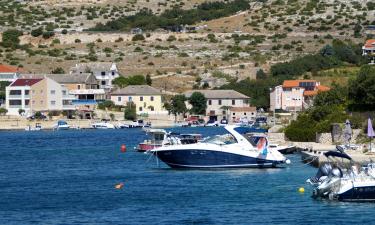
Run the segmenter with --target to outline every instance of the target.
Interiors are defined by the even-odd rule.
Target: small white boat
[[[115,129],[115,126],[113,124],[106,122],[99,122],[91,124],[92,128],[97,129]]]
[[[313,195],[314,198],[325,198],[330,200],[347,201],[354,202],[352,201],[361,202],[375,202],[375,181],[374,164],[371,163],[365,167],[359,168],[352,162],[352,158],[345,153],[337,151],[329,151],[324,154],[330,162],[321,165],[316,175],[308,179],[307,183],[311,184],[314,188]],[[349,160],[351,166],[344,165],[343,160],[345,159]],[[330,161],[330,157],[339,159]]]
[[[67,122],[63,120],[59,120],[57,123],[57,124],[54,125],[53,129],[56,130],[67,130],[71,127],[67,124]]]
[[[42,127],[40,123],[36,123],[35,126],[35,127],[30,126],[32,125],[28,125],[25,129],[25,131],[38,131],[42,130]]]

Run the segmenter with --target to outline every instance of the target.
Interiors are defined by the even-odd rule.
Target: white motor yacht
[[[222,168],[267,167],[274,167],[290,162],[279,151],[268,148],[268,141],[266,136],[259,138],[252,139],[252,137],[245,136],[237,131],[238,126],[228,125],[225,128],[228,133],[223,135],[218,135],[198,143],[181,145],[164,146],[150,151],[166,164],[174,168]]]

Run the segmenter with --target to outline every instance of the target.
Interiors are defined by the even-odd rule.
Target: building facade
[[[77,64],[73,67],[71,68],[70,72],[71,74],[75,74],[92,73],[96,78],[98,80],[99,88],[104,90],[109,91],[112,89],[112,82],[115,78],[119,77],[119,72],[116,64],[111,62],[98,62],[96,63],[85,63]]]
[[[129,102],[135,103],[137,114],[141,114],[145,113],[150,114],[165,114],[166,112],[163,107],[162,96],[161,91],[157,89],[147,85],[131,85],[124,88],[115,91],[111,93],[111,99],[116,105],[125,106]]]
[[[53,111],[74,111],[75,108],[72,102],[75,96],[70,95],[68,89],[64,86],[51,79],[46,77],[42,79],[18,79],[6,88],[6,106],[9,115],[18,115],[20,109],[24,110],[26,115],[31,115],[38,111],[42,112]]]
[[[207,100],[206,116],[210,116],[210,120],[219,120],[223,118],[231,119],[230,110],[235,110],[238,108],[250,107],[250,99],[249,97],[238,92],[233,90],[194,90],[183,93],[189,99],[194,92],[199,92],[203,94]],[[188,108],[192,108],[191,107],[188,103]]]
[[[274,111],[275,110],[293,111],[298,112],[296,111],[301,111],[308,108],[313,105],[313,99],[319,92],[324,91],[328,91],[330,87],[323,86],[318,82],[314,80],[285,80],[282,85],[277,86],[271,90],[270,95],[270,110]]]

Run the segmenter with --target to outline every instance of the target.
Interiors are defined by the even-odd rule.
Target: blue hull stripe
[[[282,162],[278,161],[274,161],[257,158],[246,156],[225,152],[205,150],[163,150],[154,153],[158,158],[171,167],[176,168],[237,168],[260,167],[274,167]]]

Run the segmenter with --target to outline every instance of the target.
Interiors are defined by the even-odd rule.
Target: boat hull
[[[168,165],[173,168],[264,168],[275,167],[279,164],[283,164],[283,161],[275,161],[258,158],[231,153],[221,151],[207,150],[190,149],[188,150],[171,150],[155,151],[154,154],[162,161]]]

